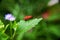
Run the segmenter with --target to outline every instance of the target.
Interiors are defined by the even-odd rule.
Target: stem
[[[4,29],[2,33],[4,33],[8,27],[9,25],[8,23],[5,28],[5,31]]]
[[[14,31],[14,33],[12,37],[13,39],[16,33],[16,31]]]
[[[14,38],[14,37],[16,33],[17,26],[16,25],[16,21],[14,21],[14,25],[16,29],[14,29],[14,33],[12,37]]]
[[[14,28],[14,32],[11,38],[13,39],[16,33],[16,29],[17,29],[16,25],[16,21],[15,20],[13,25],[15,29],[16,28],[15,30]]]
[[[11,40],[13,40],[12,37],[12,22],[10,20],[10,32]]]
[[[22,40],[24,33],[25,32],[21,32],[17,37],[17,39],[15,40]]]

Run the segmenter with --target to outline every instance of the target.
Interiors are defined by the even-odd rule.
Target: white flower
[[[15,17],[11,14],[6,14],[5,17],[6,20],[13,21],[15,20]]]
[[[51,0],[48,2],[48,6],[52,6],[58,3],[60,1],[58,0]]]

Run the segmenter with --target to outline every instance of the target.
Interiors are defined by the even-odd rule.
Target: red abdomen
[[[26,16],[25,15],[24,20],[28,20],[32,18],[32,16]]]

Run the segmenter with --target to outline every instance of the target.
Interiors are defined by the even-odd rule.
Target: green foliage
[[[0,32],[3,31],[4,25],[0,19]]]
[[[17,30],[18,35],[19,34],[17,38],[17,40],[21,40],[21,38],[25,32],[26,32],[34,27],[36,26],[34,25],[36,25],[43,19],[41,18],[39,19],[35,19],[27,21],[22,20],[18,23],[19,25],[18,29]]]
[[[24,19],[22,18],[26,15],[30,15],[34,16],[34,17],[39,15],[43,9],[47,7],[47,4],[49,0],[35,0],[37,1],[32,0],[28,0],[28,3],[27,0],[18,0],[19,2],[15,4],[14,8],[9,8],[12,13],[19,19]],[[20,4],[20,5],[19,6],[19,4]],[[37,15],[36,16],[36,14],[37,14]]]
[[[48,7],[47,5],[50,0],[2,0],[0,3],[0,40],[26,40],[24,39],[29,40],[58,40],[59,37],[60,39],[60,31],[59,33],[60,29],[60,4],[57,4],[51,7]],[[13,21],[5,20],[5,14],[9,14],[7,13],[13,14],[13,15],[16,19]],[[46,10],[50,12],[47,14],[49,14],[47,19],[46,20],[41,17],[41,13],[42,15]],[[33,18],[26,21],[24,19],[25,16],[28,16],[26,15],[30,16],[30,14]]]
[[[5,34],[0,32],[0,40],[7,40],[9,37]]]
[[[60,31],[59,33],[60,30],[58,25],[52,25],[48,27],[49,32],[56,35],[56,36],[60,36]]]
[[[59,16],[60,18],[60,5],[58,4],[55,5],[49,8],[50,14],[49,12],[50,16],[48,18],[49,21],[60,20]]]

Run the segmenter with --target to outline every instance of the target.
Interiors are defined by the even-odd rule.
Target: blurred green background
[[[32,19],[37,18],[42,18],[44,19],[40,22],[39,23],[39,24],[35,26],[37,27],[34,27],[28,31],[24,33],[22,40],[60,40],[60,3],[58,3],[52,6],[48,6],[48,4],[50,0],[0,0],[0,21],[1,19],[4,24],[5,25],[9,23],[9,21],[4,20],[4,15],[9,13],[13,14],[16,18],[16,20],[17,22],[21,20],[25,20],[24,19],[25,16],[29,16],[29,15],[33,17]],[[14,39],[15,40],[16,36]],[[10,29],[6,29],[8,30]],[[7,32],[9,31],[5,31]],[[8,35],[9,35],[9,34],[8,33]],[[9,39],[8,38],[8,40],[9,40]]]

